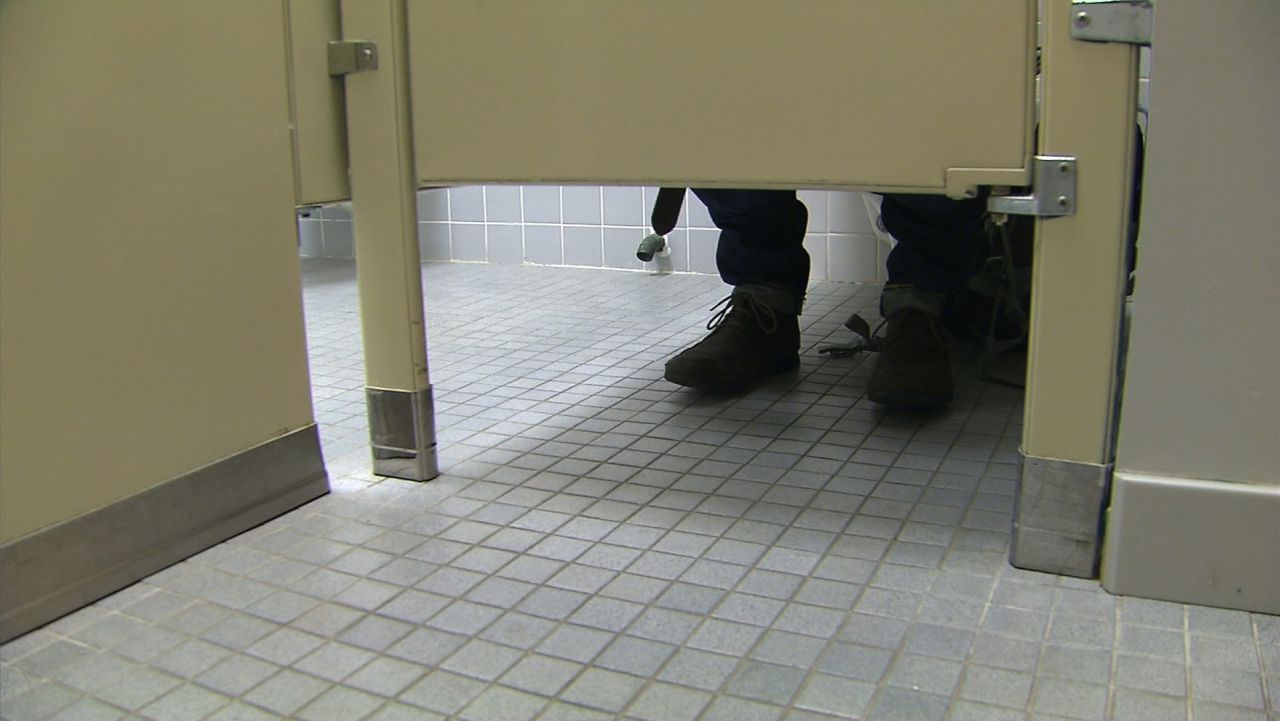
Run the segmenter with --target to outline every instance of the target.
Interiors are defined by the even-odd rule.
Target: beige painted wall
[[[1280,86],[1274,77],[1280,63],[1280,5],[1273,0],[1226,0],[1209,4],[1192,0],[1162,0],[1157,7],[1152,57],[1149,142],[1137,284],[1118,446],[1117,470],[1173,477],[1280,485],[1280,206],[1274,198],[1280,183]]]
[[[6,0],[0,4],[0,542],[7,542],[117,500],[312,423],[298,274],[282,4],[263,0],[85,2],[78,0]]]

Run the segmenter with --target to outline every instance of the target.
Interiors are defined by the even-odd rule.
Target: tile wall
[[[648,219],[657,188],[610,186],[489,185],[427,190],[418,193],[419,237],[422,259],[432,261],[477,262],[715,274],[715,250],[718,233],[704,205],[690,192],[676,229],[668,236],[672,255],[645,264],[634,255],[640,240],[649,232]],[[812,259],[812,280],[863,281],[883,280],[884,259],[889,247],[886,237],[878,236],[863,193],[830,191],[800,191],[800,197],[811,212],[806,243]],[[352,258],[354,243],[350,205],[341,204],[314,210],[300,220],[301,254],[306,257]]]

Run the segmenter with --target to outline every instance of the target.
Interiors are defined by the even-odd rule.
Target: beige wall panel
[[[1280,42],[1280,5],[1273,0],[1238,0],[1209,4],[1183,0],[1158,4],[1151,86],[1151,117],[1141,245],[1116,468],[1139,473],[1280,486],[1280,207],[1273,196],[1280,185]]]
[[[378,71],[353,73],[345,76],[351,164],[352,208],[355,219],[356,261],[362,323],[370,433],[374,473],[421,481],[439,475],[434,428],[434,407],[429,379],[419,242],[410,113],[404,0],[342,0],[342,23],[346,37],[372,42],[378,47]]]
[[[297,256],[282,3],[259,0],[84,2],[79,0],[7,0],[0,4],[0,496],[0,541],[6,542],[104,505],[307,425],[311,419]]]
[[[374,388],[413,391],[429,386],[417,227],[415,193],[412,182],[411,127],[405,100],[408,94],[405,62],[403,3],[383,0],[348,0],[343,3],[343,22],[353,39],[372,40],[379,48],[379,71],[347,75],[348,123],[351,130],[352,170],[357,196],[354,201],[356,247],[367,385]]]
[[[1101,569],[1102,586],[1112,593],[1246,610],[1280,615],[1280,563],[1277,558],[1280,541],[1280,487],[1139,474],[1116,471]]]
[[[299,205],[313,204],[350,199],[347,170],[347,145],[342,79],[329,76],[326,63],[328,41],[342,39],[338,0],[285,0],[288,15],[290,74],[295,150],[295,168],[297,201]]]
[[[648,2],[585,0],[487,0],[480,2],[409,0],[410,58],[417,179],[419,186],[484,181],[675,183],[729,186],[846,186],[943,191],[949,168],[996,168],[989,182],[1013,183],[1022,178],[1029,152],[1035,4],[1032,0],[805,0],[655,0]]]

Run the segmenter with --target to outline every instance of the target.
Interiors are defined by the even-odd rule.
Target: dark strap
[[[676,226],[685,195],[685,188],[660,187],[657,195],[651,217],[651,225],[656,234],[665,236],[671,232]]]
[[[862,352],[879,352],[881,348],[880,340],[865,319],[855,313],[844,323],[844,327],[854,332],[860,340],[846,345],[831,345],[820,347],[817,352],[835,357],[849,357]]]

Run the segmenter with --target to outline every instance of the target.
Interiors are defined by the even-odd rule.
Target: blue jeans
[[[730,285],[764,283],[784,287],[801,299],[805,295],[811,262],[803,244],[807,222],[807,210],[794,191],[694,189],[695,194],[704,202],[721,233],[717,249],[717,266],[723,280]],[[887,194],[883,197],[881,217],[887,230],[899,241],[887,259],[888,285],[911,286],[924,293],[947,294],[962,288],[986,256],[987,243],[983,228],[985,198],[957,200],[931,195]]]

